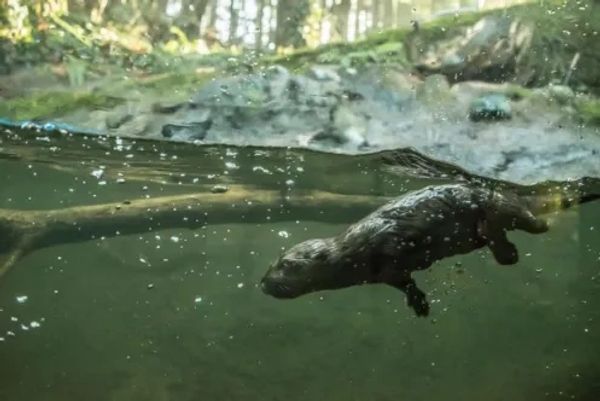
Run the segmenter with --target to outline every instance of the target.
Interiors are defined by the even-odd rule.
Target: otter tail
[[[519,197],[524,200],[529,210],[535,215],[539,215],[551,213],[573,207],[579,204],[590,202],[596,200],[600,200],[600,178],[589,177],[585,177],[577,180],[563,182],[549,181],[534,185],[525,187],[520,187],[516,192]]]

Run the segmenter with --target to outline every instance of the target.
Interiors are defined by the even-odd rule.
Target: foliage
[[[57,116],[62,115],[79,108],[96,109],[111,108],[123,102],[125,100],[105,95],[88,92],[58,91],[50,91],[48,92],[38,93],[28,97],[12,99],[0,103],[0,116],[9,118],[15,120],[26,120]]]
[[[576,104],[578,114],[583,122],[590,125],[600,126],[600,100],[596,99],[587,98],[579,100]]]

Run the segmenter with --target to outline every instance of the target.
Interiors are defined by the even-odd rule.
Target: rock
[[[421,85],[417,87],[416,94],[417,99],[424,103],[431,105],[438,104],[450,101],[453,98],[447,78],[443,75],[439,74],[435,74],[427,77]]]
[[[312,66],[309,70],[307,76],[312,79],[319,81],[327,81],[340,82],[341,78],[334,67],[322,66]]]
[[[186,124],[166,124],[162,126],[161,133],[163,137],[178,140],[203,140],[206,136],[208,131],[212,125],[212,120],[209,119],[205,121]]]
[[[493,121],[510,119],[512,116],[510,101],[506,95],[496,93],[482,96],[477,98],[471,103],[469,111],[469,118],[473,121]]]
[[[125,137],[129,136],[129,137],[133,136],[142,137],[147,135],[150,127],[150,122],[152,115],[145,113],[135,115],[130,119],[123,123],[117,128],[110,131],[114,135]]]
[[[266,92],[270,99],[274,99],[284,97],[288,87],[291,77],[291,75],[288,70],[283,67],[276,65],[268,68],[264,74],[265,83],[264,83]]]
[[[405,71],[387,68],[385,69],[377,69],[376,73],[384,87],[389,90],[400,93],[404,96],[409,95],[413,96],[416,92],[417,87],[422,84],[422,81],[413,74]]]
[[[417,48],[426,47],[424,52],[413,51],[413,57],[417,70],[427,74],[442,74],[448,77],[452,82],[467,80],[483,80],[493,82],[503,82],[516,75],[516,67],[521,57],[528,50],[533,34],[533,28],[519,20],[500,16],[486,16],[472,26],[461,30],[455,36],[425,44]]]
[[[124,113],[122,114],[115,114],[109,115],[106,119],[106,127],[109,129],[116,129],[123,125],[124,124],[130,121],[134,118],[134,115],[130,113]]]
[[[330,123],[323,129],[310,138],[309,143],[333,146],[347,145],[356,149],[367,147],[368,143],[366,139],[368,123],[368,118],[360,114],[354,109],[348,105],[343,104],[331,110],[330,117]]]
[[[575,94],[573,90],[569,87],[565,85],[548,85],[548,93],[551,99],[557,102],[562,105],[566,105],[572,102],[575,98]]]
[[[165,114],[172,114],[176,112],[186,105],[184,104],[186,103],[178,102],[157,102],[152,105],[152,111],[156,113]]]

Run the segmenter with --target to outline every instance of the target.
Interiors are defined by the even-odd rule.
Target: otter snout
[[[261,281],[260,285],[263,292],[276,298],[285,299],[296,298],[301,294],[280,280],[265,276]]]
[[[284,299],[295,298],[303,294],[303,292],[292,286],[290,282],[282,270],[277,268],[276,266],[271,266],[271,267],[261,281],[260,286],[263,292],[276,298]]]

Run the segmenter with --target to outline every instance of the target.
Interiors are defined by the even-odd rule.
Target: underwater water
[[[41,248],[25,256],[0,281],[0,400],[318,400],[427,400],[468,401],[597,400],[600,393],[600,201],[551,215],[551,231],[539,236],[515,231],[509,235],[519,248],[521,260],[516,266],[498,266],[488,250],[442,260],[426,271],[414,275],[433,305],[429,318],[417,318],[405,304],[404,294],[388,286],[369,285],[307,295],[293,300],[280,301],[263,294],[257,284],[269,265],[284,249],[305,239],[334,235],[363,215],[344,209],[323,211],[321,220],[291,213],[285,217],[248,222],[211,222],[195,229],[163,229]],[[351,195],[394,196],[441,181],[389,173],[375,158],[324,154],[297,150],[220,147],[208,148],[169,144],[90,139],[85,137],[37,137],[25,132],[1,137],[0,152],[0,209],[46,209],[206,191],[216,184],[246,185],[257,190],[287,191],[292,198],[296,189],[318,190]]]

